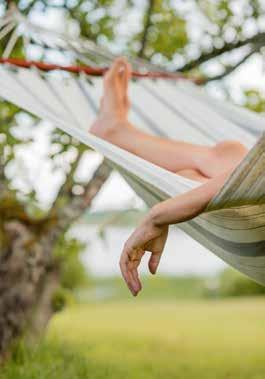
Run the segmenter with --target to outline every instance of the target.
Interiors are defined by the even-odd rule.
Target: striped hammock
[[[132,81],[130,91],[132,106],[130,118],[133,123],[150,134],[158,135],[168,138],[210,145],[228,139],[237,139],[252,149],[208,206],[207,212],[190,221],[177,225],[184,231],[227,263],[265,286],[265,137],[262,133],[264,126],[263,118],[249,111],[212,98],[201,88],[186,80],[176,80],[177,76],[171,75],[167,78],[158,79],[157,67],[138,60],[132,60],[133,67],[138,69],[138,76],[144,76],[144,80]],[[108,63],[114,58],[111,54],[86,41],[75,39],[51,32],[31,24],[20,15],[16,14],[7,21],[2,19],[1,39],[6,33],[11,33],[10,41],[2,58],[4,63],[0,67],[0,96],[43,119],[48,120],[65,132],[104,155],[113,167],[118,170],[132,187],[144,200],[149,206],[197,187],[200,183],[179,176],[159,167],[90,134],[88,129],[97,113],[102,83],[101,79],[87,75],[83,71],[77,75],[65,73],[62,67],[54,67],[53,71],[44,72],[35,64],[20,65],[7,63],[8,56],[15,44],[15,35],[33,40],[41,46],[61,52],[65,57],[65,52],[88,65],[92,63]],[[146,75],[147,69],[152,75]]]

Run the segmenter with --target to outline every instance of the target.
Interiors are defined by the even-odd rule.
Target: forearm
[[[197,216],[203,212],[206,208],[210,201],[221,188],[229,175],[230,175],[231,171],[229,171],[215,178],[211,179],[204,184],[190,191],[176,197],[172,198],[160,203],[153,207],[148,216],[151,220],[154,225],[159,226],[175,224],[189,220]]]

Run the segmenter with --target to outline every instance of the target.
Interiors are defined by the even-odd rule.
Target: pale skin
[[[131,124],[128,119],[128,113],[130,105],[128,97],[128,87],[131,76],[131,67],[124,58],[117,58],[104,76],[104,92],[101,102],[100,111],[97,119],[92,126],[91,132],[99,137],[104,139],[142,158],[179,175],[198,181],[203,184],[190,191],[155,205],[125,243],[120,261],[120,266],[123,277],[131,293],[135,296],[141,291],[142,287],[138,272],[138,268],[145,253],[150,251],[149,269],[152,274],[156,273],[167,238],[169,225],[189,220],[201,214],[206,208],[209,202],[222,186],[227,178],[248,152],[247,147],[236,141],[225,141],[213,146],[202,146],[179,141],[175,141],[149,135],[141,131]]]

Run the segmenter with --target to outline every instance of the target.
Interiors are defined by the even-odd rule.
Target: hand
[[[198,187],[175,197],[164,201],[154,206],[142,224],[135,230],[126,243],[123,250],[120,261],[121,272],[129,288],[135,297],[141,289],[141,284],[138,273],[138,267],[141,261],[142,256],[149,250],[152,254],[149,263],[149,269],[152,274],[155,274],[165,245],[168,233],[168,226],[172,224],[177,224],[191,219],[202,213],[206,208],[209,202],[220,189],[231,172],[228,171],[214,178],[210,179],[205,183]]]
[[[142,286],[139,278],[138,269],[142,258],[146,251],[152,252],[149,262],[149,269],[152,274],[156,273],[160,260],[168,235],[168,226],[158,226],[154,224],[151,217],[147,216],[143,223],[134,231],[125,244],[120,261],[120,266],[123,277],[128,287],[133,295],[136,296],[142,288]]]

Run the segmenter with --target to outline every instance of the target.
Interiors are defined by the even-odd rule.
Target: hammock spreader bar
[[[108,69],[108,67],[101,68],[84,65],[80,66],[76,65],[71,65],[67,66],[63,65],[53,64],[37,61],[26,60],[18,58],[4,58],[0,57],[0,64],[8,64],[22,68],[28,68],[35,67],[42,71],[49,72],[49,71],[58,70],[64,71],[77,74],[83,73],[87,75],[94,76],[102,76]],[[145,78],[154,79],[159,78],[175,80],[188,80],[201,85],[203,81],[200,79],[188,77],[179,73],[164,72],[160,71],[143,72],[137,71],[133,71],[132,76],[136,78]]]

